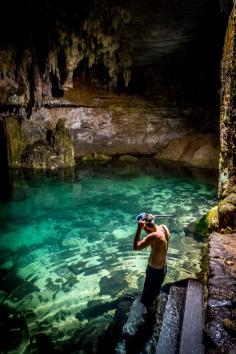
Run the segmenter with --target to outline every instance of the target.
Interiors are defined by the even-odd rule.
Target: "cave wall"
[[[230,16],[226,34],[223,55],[221,65],[221,103],[220,126],[220,140],[221,144],[220,161],[219,194],[220,201],[219,204],[219,223],[221,228],[224,229],[227,227],[227,232],[231,231],[236,229],[236,6],[235,3]]]
[[[103,90],[92,87],[84,82],[76,85],[64,95],[65,100],[62,106],[56,106],[49,108],[42,108],[33,113],[30,120],[24,120],[22,124],[22,132],[25,143],[29,137],[27,144],[36,140],[44,138],[47,130],[54,128],[58,118],[66,119],[66,126],[70,131],[74,144],[75,150],[75,154],[78,158],[88,154],[100,153],[111,155],[133,154],[140,155],[152,155],[163,149],[171,140],[179,138],[195,130],[188,121],[188,117],[192,112],[191,107],[185,107],[181,108],[168,106],[157,106],[152,102],[148,102],[139,96],[123,94],[118,94],[115,92],[107,92]],[[204,114],[203,109],[199,108],[194,114]]]
[[[76,157],[94,153],[117,154],[157,154],[172,141],[193,133],[205,134],[209,133],[218,134],[219,109],[219,76],[220,60],[225,28],[225,14],[222,13],[219,2],[212,0],[193,0],[190,4],[187,0],[153,1],[100,1],[92,0],[83,5],[80,1],[68,0],[67,4],[58,5],[52,0],[47,3],[24,1],[13,9],[9,9],[9,4],[5,1],[6,13],[11,13],[11,20],[19,26],[16,32],[8,25],[8,31],[0,31],[0,115],[4,116],[13,115],[20,120],[21,134],[21,154],[30,145],[41,139],[45,139],[48,129],[54,129],[59,118],[64,119],[72,137]],[[0,25],[0,29],[4,30],[8,22],[6,17]]]

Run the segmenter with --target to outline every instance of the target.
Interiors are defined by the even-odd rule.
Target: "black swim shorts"
[[[141,303],[143,303],[146,307],[153,306],[154,302],[154,301],[159,294],[160,292],[161,286],[163,282],[166,275],[167,270],[167,266],[166,265],[162,268],[161,269],[157,269],[153,268],[148,265],[146,271],[146,277],[142,294],[141,299]]]

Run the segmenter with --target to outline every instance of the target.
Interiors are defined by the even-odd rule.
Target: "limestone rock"
[[[72,142],[71,137],[68,130],[65,127],[65,121],[59,118],[56,128],[53,147],[57,154],[60,158],[64,167],[71,167],[75,165],[74,154],[74,150]]]
[[[20,167],[21,163],[20,159],[21,153],[21,147],[22,143],[21,138],[21,124],[19,120],[16,116],[12,115],[11,116],[5,117],[3,119],[3,123],[6,136],[7,148],[7,158],[9,167]]]
[[[219,153],[218,148],[214,147],[216,146],[209,145],[205,145],[201,147],[195,152],[191,161],[193,166],[205,168],[213,168],[217,169],[218,167]]]
[[[130,162],[134,161],[134,162],[138,161],[138,158],[134,156],[130,155],[123,155],[119,157],[119,160],[122,161],[130,161]]]
[[[22,160],[23,166],[27,168],[38,169],[53,169],[67,167],[71,167],[75,165],[74,154],[74,150],[72,142],[70,135],[68,131],[65,127],[65,122],[61,119],[59,119],[55,130],[52,134],[51,138],[47,140],[38,140],[31,144],[27,146],[23,152],[22,156]]]
[[[174,140],[159,154],[154,157],[157,159],[164,160],[177,161],[188,165],[205,168],[218,168],[218,159],[219,149],[217,141],[217,137],[212,134],[192,134],[179,139]]]
[[[61,159],[60,159],[55,150],[44,141],[40,140],[39,140],[30,145],[24,150],[22,160],[23,163],[26,168],[39,169],[54,169],[59,167],[63,167],[63,163]]]
[[[233,232],[236,228],[236,193],[232,193],[224,199],[219,202],[219,212],[220,224],[220,228],[227,228],[225,227],[231,228],[231,232]]]
[[[235,202],[236,184],[236,161],[235,157],[236,153],[236,126],[235,122],[236,102],[236,63],[235,59],[236,37],[236,4],[235,1],[229,19],[225,39],[221,64],[221,95],[220,100],[221,104],[220,111],[220,139],[221,143],[220,154],[219,193],[220,200],[219,207],[220,228],[234,230],[236,227],[236,206]]]
[[[84,161],[107,161],[112,159],[112,157],[108,155],[95,152],[94,154],[88,154],[83,156],[82,159]]]

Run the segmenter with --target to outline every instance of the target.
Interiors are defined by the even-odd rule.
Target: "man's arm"
[[[148,236],[147,236],[141,240],[140,239],[140,235],[143,228],[145,224],[145,222],[143,221],[139,221],[136,232],[134,238],[133,245],[133,249],[136,250],[140,250],[147,247],[151,244],[151,241],[152,237]]]

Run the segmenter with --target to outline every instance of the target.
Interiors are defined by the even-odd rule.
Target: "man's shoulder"
[[[159,225],[161,228],[162,226],[162,230],[163,228],[165,232],[168,237],[170,236],[170,232],[167,226],[163,224]]]
[[[157,243],[161,243],[166,242],[166,237],[163,236],[163,232],[159,232],[161,231],[160,230],[156,231],[152,233],[149,235],[151,240],[152,240],[156,243],[157,241]]]

